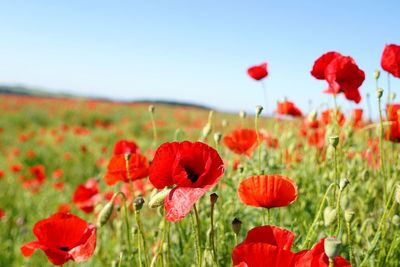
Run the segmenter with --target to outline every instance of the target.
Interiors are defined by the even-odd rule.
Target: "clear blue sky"
[[[196,1],[105,1],[60,0],[55,1],[0,1],[0,84],[21,84],[88,95],[103,96],[119,99],[133,99],[142,98],[193,101],[226,110],[253,110],[254,105],[263,104],[261,85],[247,77],[246,67],[268,60],[270,74],[266,82],[270,112],[276,100],[285,96],[294,100],[303,110],[307,111],[309,98],[316,105],[325,102],[331,104],[331,98],[321,92],[327,87],[324,81],[315,80],[309,73],[315,59],[325,52],[332,50],[353,56],[360,67],[366,72],[367,78],[361,89],[363,96],[368,91],[375,97],[372,73],[379,66],[381,53],[386,42],[400,44],[400,1],[251,1],[218,1],[214,0]],[[398,92],[400,88],[400,81],[392,78],[392,89]],[[348,109],[356,106],[345,101],[339,101]],[[381,84],[386,88],[386,75]],[[366,107],[364,96],[361,106]]]

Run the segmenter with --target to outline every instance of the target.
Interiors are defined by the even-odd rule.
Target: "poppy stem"
[[[337,238],[339,235],[341,223],[341,214],[340,216],[341,210],[340,200],[341,198],[342,190],[339,189],[336,205],[337,217],[337,223],[335,235]]]
[[[216,264],[218,265],[218,260],[217,251],[215,245],[215,237],[214,220],[214,209],[215,203],[211,203],[211,213],[210,215],[211,225],[210,240],[213,253],[213,257]]]
[[[346,223],[347,228],[348,242],[349,255],[350,265],[353,266],[354,262],[354,258],[352,242],[351,224],[350,222],[349,222]]]
[[[259,130],[259,115],[261,114],[256,113],[255,120],[255,129],[257,137],[258,149],[258,165],[259,173],[262,174],[261,161],[261,146]]]
[[[329,259],[329,267],[334,267],[334,261],[331,259]]]
[[[125,195],[124,193],[119,191],[115,194],[119,194],[122,198],[124,205],[124,216],[126,227],[126,234],[128,245],[129,251],[128,256],[128,260],[131,267],[134,265],[132,265],[131,254],[133,251],[132,243],[130,233],[130,226],[128,212],[127,203],[126,205],[127,200]]]
[[[334,165],[335,183],[338,187],[339,185],[338,168],[337,159],[337,149],[335,145],[334,148]],[[337,195],[336,194],[336,188],[337,188],[335,185],[334,190],[334,199]]]
[[[138,254],[140,266],[142,266],[141,255],[141,243],[143,244],[144,256],[145,262],[145,266],[149,266],[149,260],[147,250],[148,252],[146,240],[144,234],[143,227],[140,216],[140,210],[137,209],[135,212],[135,217],[138,228],[138,229],[140,236],[138,239]]]
[[[335,116],[334,114],[335,122],[336,133],[339,137],[340,131],[339,123],[338,112],[337,97],[335,93],[333,94],[334,104],[334,108]]]
[[[194,219],[192,214],[191,218],[192,216],[192,223],[194,232],[196,232],[195,234],[197,255],[198,257],[198,266],[201,267],[202,265],[202,260],[201,243],[201,239],[200,222],[198,212],[196,206],[196,204],[194,204],[193,209],[194,209],[195,219]]]
[[[383,199],[385,203],[386,197],[386,173],[384,161],[383,141],[384,135],[383,124],[383,120],[381,106],[381,94],[379,94],[379,88],[377,88],[378,96],[378,102],[379,122],[379,142],[380,162],[380,166],[381,174],[383,177]]]
[[[132,201],[134,200],[135,196],[134,186],[133,181],[131,178],[131,176],[129,162],[131,155],[129,154],[125,154],[125,166],[127,174],[127,178],[129,182],[131,188],[132,194]]]
[[[331,183],[328,187],[322,199],[317,213],[312,224],[307,233],[306,238],[303,244],[302,243],[302,248],[306,248],[309,246],[309,242],[311,241],[312,236],[314,233],[314,229],[322,213],[325,202],[330,191],[333,186],[337,186],[336,185],[335,183]]]
[[[155,147],[158,139],[157,132],[156,124],[155,119],[154,112],[155,114],[155,107],[152,105],[149,106],[149,111],[151,119],[153,135],[153,144],[152,142],[153,147]]]

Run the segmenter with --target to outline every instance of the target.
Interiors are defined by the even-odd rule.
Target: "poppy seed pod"
[[[318,114],[316,110],[312,110],[314,111],[311,111],[308,115],[307,119],[309,122],[313,122],[316,121]]]
[[[151,208],[156,208],[163,205],[164,204],[164,200],[166,196],[170,193],[171,189],[165,188],[167,189],[164,189],[155,194],[149,201],[149,202],[148,206]]]
[[[380,71],[379,70],[375,70],[373,74],[375,80],[378,80],[380,76]]]
[[[260,116],[261,112],[262,114],[263,109],[264,108],[260,105],[257,105],[256,108],[256,116]]]
[[[114,204],[112,199],[111,201],[106,204],[102,209],[99,214],[97,220],[97,226],[100,227],[104,226],[109,220],[111,216],[114,209]]]
[[[346,211],[345,209],[344,216],[345,220],[347,223],[351,223],[353,221],[355,213],[353,210],[347,209]]]
[[[342,178],[340,181],[339,186],[339,190],[342,191],[345,189],[350,182],[349,181],[347,178]]]
[[[239,113],[239,117],[243,119],[247,117],[247,113],[244,111],[240,111]]]
[[[135,198],[134,202],[135,208],[135,210],[140,211],[142,208],[145,202],[142,196],[139,196]]]
[[[395,92],[391,92],[389,96],[389,99],[393,101],[396,97],[396,93]]]
[[[217,201],[219,196],[215,193],[212,193],[210,196],[210,201],[213,206]]]
[[[329,142],[332,147],[336,148],[339,142],[339,136],[330,136],[329,138]]]
[[[237,235],[240,233],[242,224],[241,220],[239,220],[239,219],[235,217],[233,221],[232,222],[232,228],[233,232]]]
[[[382,97],[383,93],[383,89],[381,88],[377,88],[376,91],[377,98],[380,99]]]
[[[155,106],[153,105],[149,105],[148,110],[150,113],[154,114],[155,110]]]
[[[329,259],[333,261],[335,257],[339,255],[339,251],[341,243],[341,242],[339,239],[332,237],[328,238],[326,238],[324,244],[324,250]]]

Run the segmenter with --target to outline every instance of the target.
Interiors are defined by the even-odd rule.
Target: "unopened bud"
[[[209,123],[207,123],[204,127],[202,131],[202,133],[203,137],[207,137],[210,133],[212,129],[211,124]]]
[[[240,233],[241,229],[242,223],[238,218],[234,218],[234,220],[232,222],[232,228],[233,232],[237,235]]]
[[[140,211],[142,208],[145,202],[142,196],[139,196],[135,198],[134,202],[135,208],[135,210]]]
[[[342,178],[340,181],[339,186],[339,190],[342,191],[345,189],[350,182],[349,181],[347,178]]]
[[[398,184],[396,185],[395,194],[395,199],[400,205],[400,184]]]
[[[263,109],[264,108],[260,105],[257,105],[256,108],[256,116],[260,116],[261,112],[262,114]]]
[[[330,225],[334,222],[335,222],[337,216],[337,212],[336,209],[334,209],[328,206],[328,207],[325,208],[324,213],[324,222],[325,226],[329,226]]]
[[[223,128],[226,128],[228,125],[229,124],[227,120],[223,119],[225,120],[222,120],[221,124]]]
[[[382,97],[383,93],[383,89],[382,88],[378,88],[377,90],[376,88],[376,94],[378,99],[380,99]]]
[[[392,222],[395,226],[399,226],[400,224],[400,217],[398,215],[394,215],[392,218]]]
[[[222,134],[220,132],[216,132],[215,134],[214,132],[214,139],[215,143],[219,144],[222,138]]]
[[[106,204],[102,209],[99,214],[97,220],[97,226],[100,227],[104,226],[107,223],[111,216],[114,209],[114,204],[112,199],[111,201]]]
[[[128,161],[130,160],[131,156],[131,154],[130,153],[126,153],[125,155],[124,153],[125,160]]]
[[[332,147],[336,148],[339,142],[339,136],[330,136],[329,138],[329,142]]]
[[[316,121],[318,114],[316,110],[311,111],[308,115],[307,118],[307,119],[309,122],[313,122]]]
[[[389,99],[393,101],[396,97],[396,93],[395,92],[391,92],[389,96]]]
[[[153,105],[149,105],[148,110],[150,113],[154,114],[155,110],[155,106]]]
[[[171,189],[166,189],[168,188],[164,189],[155,194],[149,201],[149,202],[148,206],[151,208],[156,208],[161,206],[164,204],[164,200],[166,196],[170,193]]]
[[[373,74],[375,80],[376,78],[376,80],[379,79],[380,75],[380,71],[379,70],[375,70]]]
[[[210,201],[213,206],[217,201],[219,196],[215,193],[212,193],[210,196]]]
[[[346,211],[345,209],[344,216],[345,220],[347,223],[351,223],[353,221],[355,213],[353,210],[347,209]]]
[[[339,251],[341,243],[341,242],[339,239],[332,237],[328,238],[326,238],[324,242],[324,249],[325,253],[328,257],[330,260],[334,260],[335,257],[339,255]]]
[[[240,111],[239,113],[239,117],[243,119],[247,117],[247,113],[244,111]]]

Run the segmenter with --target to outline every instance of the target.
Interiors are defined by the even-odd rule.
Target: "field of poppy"
[[[178,106],[119,103],[96,100],[1,95],[0,104],[3,114],[0,119],[0,266],[156,266],[227,266],[252,267],[275,266],[285,267],[326,266],[400,266],[400,163],[398,143],[400,139],[399,116],[400,104],[395,104],[395,95],[384,87],[380,71],[367,75],[358,66],[353,58],[336,52],[328,52],[315,60],[311,73],[314,78],[327,81],[328,89],[324,92],[332,95],[335,105],[328,109],[315,110],[306,115],[290,100],[277,103],[273,117],[264,117],[262,105],[255,107],[255,116],[249,116],[244,111],[236,115],[203,109]],[[376,97],[370,96],[379,109],[379,120],[373,121],[359,108],[346,113],[335,103],[338,96],[359,104],[362,97],[359,88],[367,78],[376,84]],[[400,77],[400,46],[387,44],[382,55],[381,66],[391,79]],[[268,76],[267,62],[248,68],[248,76],[262,84]]]

